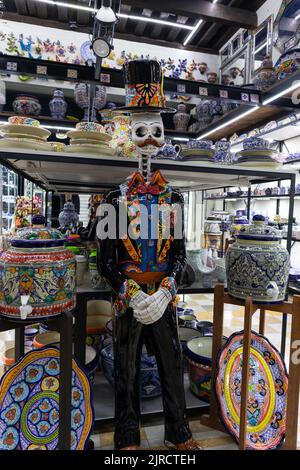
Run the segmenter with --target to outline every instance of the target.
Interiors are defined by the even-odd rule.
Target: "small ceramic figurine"
[[[207,63],[203,62],[201,62],[198,67],[199,75],[197,79],[197,81],[202,82],[206,82],[208,81],[207,76],[207,70],[208,68]]]
[[[218,74],[214,72],[211,72],[207,74],[208,83],[212,84],[216,84],[218,80]]]

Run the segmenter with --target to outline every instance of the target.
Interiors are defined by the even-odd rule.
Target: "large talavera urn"
[[[251,296],[254,301],[262,303],[278,303],[284,301],[287,287],[290,265],[290,259],[288,251],[281,244],[281,236],[279,231],[273,227],[266,225],[264,216],[256,215],[253,219],[253,224],[242,227],[235,243],[230,246],[226,255],[226,264],[228,291],[230,295],[239,299],[245,299]]]
[[[75,286],[76,280],[75,256],[64,247],[64,236],[57,230],[40,225],[33,225],[33,227],[21,229],[11,241],[11,246],[0,254],[0,314],[17,319],[34,318],[38,319],[47,318],[58,315],[65,311],[73,309],[76,304]]]

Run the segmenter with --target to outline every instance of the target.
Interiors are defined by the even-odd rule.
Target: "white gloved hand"
[[[148,325],[152,324],[159,320],[164,314],[168,305],[172,299],[172,294],[165,288],[160,288],[156,293],[143,300],[138,304],[134,310],[134,316],[136,320],[143,324]]]
[[[140,304],[148,298],[149,298],[149,295],[141,290],[139,290],[131,299],[128,306],[134,310],[139,308]]]

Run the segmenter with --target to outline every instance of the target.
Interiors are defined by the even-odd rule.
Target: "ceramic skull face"
[[[164,128],[161,116],[159,113],[133,113],[130,118],[131,134],[132,140],[136,146],[138,151],[140,155],[145,155],[150,156],[156,154],[159,148],[163,147],[165,143],[164,134]]]

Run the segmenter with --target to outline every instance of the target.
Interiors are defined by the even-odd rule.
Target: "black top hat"
[[[175,109],[166,107],[166,102],[163,91],[163,74],[159,63],[154,60],[135,60],[125,63],[123,67],[125,86],[125,96],[126,106],[118,108],[114,111],[123,112],[164,112],[173,113],[177,111]]]

